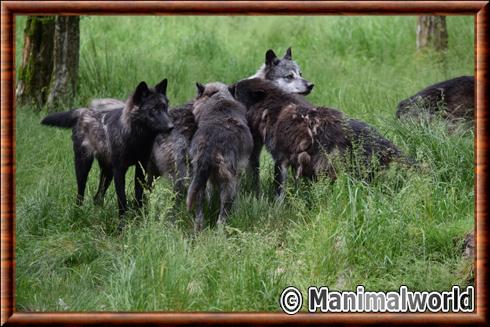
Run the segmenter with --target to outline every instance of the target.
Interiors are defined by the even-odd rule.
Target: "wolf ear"
[[[265,56],[265,63],[267,66],[271,66],[273,63],[275,66],[278,62],[279,64],[279,60],[276,55],[272,49],[268,49]]]
[[[236,84],[233,84],[228,86],[228,90],[233,97],[235,97],[236,88]]]
[[[202,96],[204,92],[205,88],[201,83],[197,82],[196,81],[197,92],[197,96],[198,98]]]
[[[291,47],[287,47],[289,48],[287,49],[285,54],[283,58],[284,59],[288,60],[292,60],[292,56]]]
[[[167,86],[168,82],[167,79],[165,79],[160,82],[160,83],[155,86],[155,89],[157,93],[162,93],[160,94],[166,95]]]
[[[143,81],[139,83],[133,95],[133,102],[137,105],[141,104],[143,99],[143,98],[147,96],[149,92],[148,86],[145,81]]]

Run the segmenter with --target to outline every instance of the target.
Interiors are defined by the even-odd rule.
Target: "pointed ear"
[[[289,48],[287,49],[285,54],[283,58],[284,59],[288,60],[292,60],[292,56],[291,47],[287,47]]]
[[[267,66],[271,66],[273,64],[277,64],[279,61],[276,55],[272,49],[270,49],[266,52],[265,59],[265,63]]]
[[[155,89],[157,93],[162,93],[160,94],[166,95],[167,86],[168,82],[167,79],[165,79],[163,80],[155,86]]]
[[[236,84],[232,84],[228,86],[228,90],[233,97],[235,97],[236,88]]]
[[[133,95],[133,102],[137,105],[141,104],[143,99],[143,98],[147,96],[149,92],[148,85],[146,84],[147,83],[143,81],[139,83]]]
[[[196,81],[197,93],[197,97],[201,97],[204,91],[205,87],[201,83],[197,82]]]

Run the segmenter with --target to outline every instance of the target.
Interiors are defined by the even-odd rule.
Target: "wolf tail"
[[[211,171],[209,160],[205,160],[208,158],[200,158],[196,164],[193,176],[194,176],[188,191],[186,204],[188,209],[191,210],[194,206],[197,197],[199,193],[201,193],[205,190],[207,181],[209,178]]]
[[[80,109],[75,109],[70,111],[64,112],[59,112],[50,114],[44,118],[41,122],[41,124],[49,126],[53,126],[63,128],[72,128],[77,122],[79,117]]]

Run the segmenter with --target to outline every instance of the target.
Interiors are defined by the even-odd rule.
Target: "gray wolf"
[[[296,177],[307,177],[312,178],[323,174],[327,175],[333,180],[337,177],[333,160],[337,157],[354,163],[354,169],[358,164],[369,168],[374,160],[381,167],[385,167],[395,160],[410,162],[395,145],[378,133],[375,129],[364,122],[346,117],[342,112],[331,108],[313,106],[300,96],[286,93],[271,82],[258,79],[248,79],[240,82],[231,90],[235,98],[247,107],[247,117],[249,126],[254,137],[254,148],[251,160],[255,160],[257,167],[261,148],[265,145],[275,161],[275,174],[276,194],[279,198],[283,197],[288,168],[291,167],[296,173]],[[256,175],[255,179],[258,180],[258,169]]]
[[[100,165],[100,179],[98,189],[94,199],[95,203],[101,203],[110,183],[114,179],[118,202],[119,212],[121,218],[120,227],[124,225],[124,214],[127,209],[127,204],[125,190],[125,175],[130,166],[135,165],[135,196],[138,206],[142,202],[144,174],[142,169],[147,165],[152,149],[153,142],[156,136],[161,133],[169,133],[174,127],[167,114],[168,100],[166,96],[167,81],[165,78],[153,88],[149,88],[144,81],[140,83],[125,104],[124,108],[115,108],[104,110],[81,108],[66,112],[54,113],[45,117],[41,123],[45,125],[66,128],[72,128],[72,135],[75,163],[75,170],[78,188],[77,203],[81,204],[83,202],[87,178],[95,157]]]
[[[416,119],[425,118],[430,120],[434,115],[439,114],[443,118],[450,122],[464,121],[467,122],[473,122],[474,118],[474,76],[462,76],[431,85],[425,88],[414,95],[401,101],[398,105],[396,113],[396,118],[406,118],[408,117]]]
[[[203,210],[204,198],[208,181],[220,193],[220,211],[217,224],[225,224],[236,194],[240,172],[246,167],[253,147],[253,140],[247,123],[245,107],[234,99],[228,89],[227,85],[220,83],[211,83],[204,85],[197,83],[198,95],[193,106],[193,113],[198,125],[190,146],[190,153],[193,169],[192,174],[193,178],[188,190],[187,201],[187,208],[192,209],[195,205],[196,211],[195,224],[194,228],[196,232],[202,231],[204,220],[204,214]]]
[[[190,160],[188,152],[192,138],[197,128],[197,124],[192,113],[192,102],[169,110],[168,114],[175,128],[169,133],[162,133],[157,135],[153,144],[152,152],[147,170],[148,176],[148,184],[151,186],[155,177],[164,176],[170,179],[174,185],[174,190],[178,196],[184,196],[186,191],[186,184],[190,174],[189,170],[190,164]]]

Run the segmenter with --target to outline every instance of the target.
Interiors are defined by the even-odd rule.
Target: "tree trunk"
[[[446,16],[419,16],[417,22],[417,49],[420,50],[426,49],[430,49],[434,50],[438,52],[446,52],[448,47],[448,34],[446,24]]]
[[[52,63],[53,37],[55,17],[36,17],[28,17],[24,34],[24,46],[22,62],[22,66],[20,70],[16,93],[18,103],[23,104],[34,105],[37,109],[44,104],[47,98],[48,86],[50,81],[53,64]]]
[[[78,74],[79,56],[79,45],[80,41],[79,28],[79,17],[73,16],[57,16],[55,20],[54,42],[53,55],[53,70],[51,76],[50,86],[46,105],[51,110],[55,110],[64,105],[71,105],[76,92]]]
[[[36,109],[40,109],[46,106],[51,110],[56,110],[63,105],[70,105],[75,95],[78,76],[79,54],[79,17],[73,16],[57,16],[39,17],[28,17],[25,32],[22,65],[19,75],[16,93],[18,104],[31,105]]]

